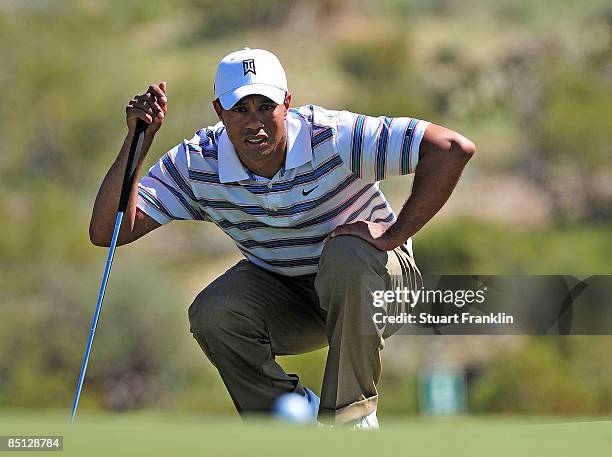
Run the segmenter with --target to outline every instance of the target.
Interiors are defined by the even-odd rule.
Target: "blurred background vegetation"
[[[367,113],[420,117],[462,132],[476,143],[479,150],[447,205],[414,239],[415,254],[422,271],[431,274],[569,274],[581,276],[612,273],[612,7],[607,0],[496,0],[389,0],[211,1],[0,0],[0,218],[0,408],[70,408],[107,250],[90,246],[87,229],[94,197],[126,134],[124,106],[134,94],[143,92],[150,82],[168,81],[170,111],[147,160],[147,165],[199,128],[216,122],[210,102],[215,65],[225,54],[245,46],[271,49],[284,63],[296,105],[310,103]],[[189,334],[187,307],[200,289],[240,258],[231,241],[210,224],[173,223],[127,247],[118,248],[81,402],[82,408],[119,411],[143,408],[233,414],[232,404],[218,376]],[[436,356],[467,369],[469,410],[477,413],[600,414],[612,412],[612,369],[609,337],[396,337],[385,348],[380,411],[382,415],[418,412],[418,374]],[[281,358],[286,370],[300,373],[306,385],[319,389],[325,355],[324,350],[302,356]],[[382,186],[397,211],[409,193],[410,178],[386,180]]]

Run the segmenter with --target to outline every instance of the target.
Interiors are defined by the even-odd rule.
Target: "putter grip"
[[[141,149],[147,125],[143,120],[138,119],[134,135],[131,142],[121,192],[118,210],[120,212],[125,213],[131,191],[137,162],[140,156]]]

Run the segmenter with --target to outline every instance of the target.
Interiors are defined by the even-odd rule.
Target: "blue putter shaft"
[[[136,165],[139,158],[147,125],[145,122],[139,119],[131,142],[120,196],[117,215],[104,272],[87,344],[74,398],[71,415],[71,422],[74,422],[88,364],[95,333],[109,277],[118,237],[123,217],[127,209],[130,194],[134,181]]]
[[[89,339],[86,348],[73,403],[71,415],[71,422],[74,422],[75,417],[81,392],[89,359],[96,329],[100,314],[113,260],[117,241],[124,213],[118,212],[110,246],[105,268],[95,310],[90,330]]]

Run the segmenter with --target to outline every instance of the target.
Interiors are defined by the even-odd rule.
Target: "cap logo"
[[[256,75],[254,59],[245,59],[247,60],[243,60],[243,76],[245,76],[249,73],[254,73],[252,74]]]

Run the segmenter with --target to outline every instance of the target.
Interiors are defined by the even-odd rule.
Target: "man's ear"
[[[292,95],[291,93],[287,92],[285,97],[284,104],[286,110],[288,110],[290,106]]]
[[[215,99],[212,103],[215,111],[220,121],[224,123],[223,116],[222,118],[223,109],[218,99]]]

